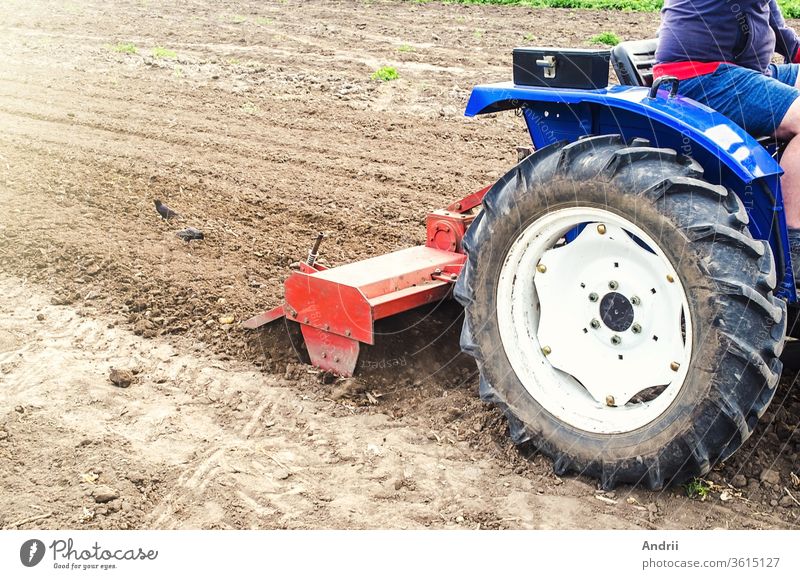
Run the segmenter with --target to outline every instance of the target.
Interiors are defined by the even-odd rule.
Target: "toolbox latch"
[[[544,78],[556,78],[556,57],[552,55],[548,55],[536,61],[537,66],[544,68]]]

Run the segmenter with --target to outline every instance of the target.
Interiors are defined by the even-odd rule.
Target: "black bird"
[[[177,232],[176,231],[176,236],[187,242],[194,240],[204,239],[204,235],[202,231],[193,227],[189,227],[185,229]]]
[[[179,214],[161,202],[161,201],[157,199],[154,201],[156,209],[159,214],[163,219],[168,220],[179,216]]]

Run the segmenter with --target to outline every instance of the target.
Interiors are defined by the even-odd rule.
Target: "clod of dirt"
[[[746,477],[742,474],[736,474],[731,480],[731,485],[737,488],[743,488],[747,486],[747,481]]]
[[[4,430],[0,430],[0,441],[3,441],[7,439],[9,435],[7,434],[9,433]]]
[[[37,321],[43,321],[45,318],[44,314],[40,313],[36,316]]]
[[[134,379],[133,373],[128,370],[122,369],[118,369],[112,368],[109,375],[109,380],[116,386],[122,388],[126,388],[130,386]]]
[[[772,485],[776,485],[780,484],[780,476],[778,472],[774,470],[770,469],[764,469],[760,475],[760,481],[763,483],[767,483]]]
[[[365,384],[353,378],[349,378],[338,383],[331,393],[330,397],[334,400],[339,400],[343,398],[356,396],[362,394],[365,390]]]
[[[176,232],[176,236],[185,241],[188,242],[192,240],[201,240],[205,238],[203,232],[196,228],[192,227],[187,228]]]
[[[134,326],[134,333],[142,336],[146,338],[151,338],[157,335],[157,332],[153,323],[149,320],[141,319]]]
[[[118,491],[106,485],[99,485],[93,490],[92,495],[96,503],[107,503],[116,499],[119,498],[120,495]]]
[[[233,316],[224,316],[219,318],[219,323],[223,325],[230,325],[234,323],[235,319]]]
[[[139,486],[144,484],[147,480],[146,474],[136,471],[128,473],[126,478],[135,485]]]

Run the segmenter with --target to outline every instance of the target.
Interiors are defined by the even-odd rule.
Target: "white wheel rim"
[[[691,358],[692,326],[685,289],[668,258],[650,236],[622,216],[602,209],[579,207],[552,211],[526,227],[510,247],[503,264],[498,285],[497,312],[502,344],[512,368],[526,390],[545,410],[563,422],[581,430],[606,434],[629,432],[646,425],[665,412],[683,387]],[[587,224],[571,242],[564,243],[565,234],[580,224]],[[630,235],[634,235],[652,251],[641,246]]]

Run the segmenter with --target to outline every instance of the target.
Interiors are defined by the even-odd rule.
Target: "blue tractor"
[[[532,442],[553,458],[555,473],[579,472],[598,478],[606,489],[620,482],[658,487],[708,472],[712,465],[730,456],[749,436],[772,399],[780,377],[788,315],[797,300],[780,187],[780,142],[749,134],[721,114],[680,95],[677,78],[652,78],[656,40],[620,43],[612,52],[522,48],[515,51],[515,81],[475,87],[466,112],[468,116],[518,109],[528,126],[535,151],[504,177],[484,196],[482,212],[463,240],[468,259],[454,291],[466,311],[461,347],[476,358],[481,371],[480,395],[504,408],[515,443]],[[621,84],[607,87],[609,58]]]
[[[679,95],[679,82],[671,77],[651,78],[656,41],[623,43],[611,51],[520,48],[514,51],[514,81],[475,87],[467,105],[467,116],[518,110],[532,137],[531,153],[493,185],[427,215],[426,244],[330,269],[316,262],[318,244],[285,283],[285,303],[244,323],[252,329],[282,318],[302,336],[302,355],[320,369],[345,377],[358,369],[360,346],[375,343],[375,321],[452,296],[465,307],[460,347],[478,363],[481,397],[504,409],[514,443],[533,445],[552,458],[556,474],[578,473],[597,478],[605,489],[623,483],[657,488],[703,474],[733,453],[748,438],[773,397],[782,371],[781,357],[797,299],[780,188],[780,142],[751,135],[717,112]],[[609,60],[622,84],[609,86]]]

